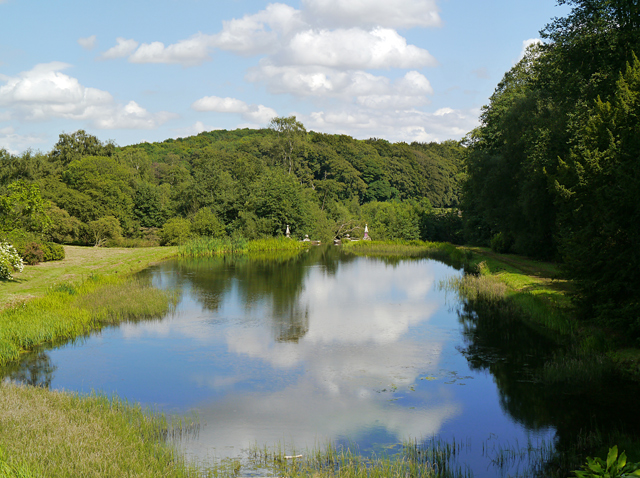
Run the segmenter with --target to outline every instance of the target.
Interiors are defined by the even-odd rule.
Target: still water
[[[198,437],[183,444],[188,454],[201,458],[237,456],[250,445],[294,444],[298,449],[330,442],[356,444],[363,453],[385,451],[407,439],[427,440],[435,436],[464,443],[460,462],[477,476],[507,476],[519,463],[496,464],[502,449],[554,444],[558,427],[548,402],[554,398],[539,395],[531,374],[554,349],[551,341],[521,325],[496,339],[474,323],[474,312],[466,309],[453,294],[438,287],[439,281],[462,273],[446,264],[425,258],[397,259],[368,258],[345,254],[339,247],[317,248],[289,257],[236,257],[170,261],[152,267],[143,274],[157,287],[178,290],[180,296],[176,311],[158,320],[123,324],[61,347],[34,352],[20,365],[4,370],[5,378],[86,393],[95,390],[118,395],[170,414],[196,413],[202,426]],[[516,338],[519,342],[504,349],[505,342]]]

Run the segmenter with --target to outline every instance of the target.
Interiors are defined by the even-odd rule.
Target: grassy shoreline
[[[0,476],[104,476],[107,472],[115,476],[206,476],[205,468],[187,463],[182,455],[165,438],[171,431],[163,415],[116,398],[86,396],[0,382]],[[179,248],[160,248],[95,251],[91,248],[69,248],[67,262],[28,267],[15,283],[0,283],[0,297],[15,297],[14,306],[0,311],[0,364],[4,353],[11,361],[36,344],[56,340],[34,325],[34,319],[49,318],[60,338],[70,338],[110,323],[148,318],[169,309],[175,298],[170,295],[152,297],[145,294],[154,294],[148,284],[138,284],[142,299],[134,301],[109,300],[116,294],[132,294],[131,275],[162,259],[175,256]],[[587,348],[591,331],[574,318],[569,295],[572,285],[558,278],[558,266],[516,256],[496,254],[486,249],[454,246],[450,244],[413,242],[362,242],[345,243],[345,251],[363,255],[429,256],[475,272],[465,275],[467,282],[453,285],[464,294],[474,294],[488,297],[497,292],[499,298],[523,310],[528,319],[557,332],[574,337]],[[608,355],[621,366],[633,370],[639,363],[640,351],[609,348]],[[155,303],[159,308],[146,310],[115,307],[118,302]],[[7,324],[21,315],[29,327],[8,333]],[[333,472],[315,469],[307,471],[314,476],[334,476]],[[65,319],[74,314],[76,325],[65,328]],[[104,452],[105,442],[114,450],[126,450],[125,454]],[[206,469],[218,476],[221,468],[208,465]],[[42,469],[43,460],[54,463],[54,468]],[[391,469],[386,467],[381,474],[387,477]],[[356,469],[350,476],[359,476],[360,470]],[[44,417],[34,423],[32,416]]]

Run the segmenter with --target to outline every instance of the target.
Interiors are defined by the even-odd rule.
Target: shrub
[[[51,242],[43,242],[40,246],[42,250],[43,254],[43,261],[52,261],[63,260],[65,257],[65,253],[64,248],[62,245]]]
[[[198,211],[193,218],[192,223],[192,231],[196,234],[201,236],[220,237],[225,235],[225,230],[224,225],[209,207],[205,207]]]
[[[4,242],[0,243],[0,279],[13,279],[12,272],[16,271],[21,273],[24,267],[22,259],[16,250],[11,244]]]
[[[91,222],[87,223],[88,233],[95,246],[99,246],[104,245],[107,240],[111,240],[117,242],[122,239],[122,228],[118,219],[113,216],[106,216]]]
[[[504,233],[500,232],[493,236],[490,242],[490,246],[493,251],[497,253],[506,253],[510,251],[512,245],[512,241]]]
[[[25,247],[24,251],[22,255],[24,261],[29,265],[35,265],[44,260],[44,253],[41,248],[39,243],[33,242],[29,242]]]
[[[161,239],[161,245],[179,245],[184,243],[191,238],[191,224],[189,220],[179,217],[175,217],[165,223],[160,233]]]

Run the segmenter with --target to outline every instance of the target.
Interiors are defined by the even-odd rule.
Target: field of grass
[[[184,424],[180,422],[177,428],[172,428],[165,417],[119,399],[96,395],[81,397],[68,393],[52,391],[37,387],[27,387],[4,383],[0,385],[0,477],[154,477],[194,477],[211,476],[198,467],[186,463],[184,457],[165,439],[182,433]]]
[[[15,273],[13,281],[0,280],[0,310],[22,303],[31,298],[44,296],[52,287],[69,282],[80,282],[92,275],[118,274],[123,275],[139,271],[158,261],[177,255],[178,247],[155,247],[134,249],[130,248],[103,248],[72,246],[65,246],[65,252],[66,256],[64,260],[41,263],[33,266],[25,266],[23,273]]]

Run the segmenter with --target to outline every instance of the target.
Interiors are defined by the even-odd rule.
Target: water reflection
[[[339,248],[314,248],[300,255],[244,256],[165,262],[143,273],[157,286],[181,291],[176,313],[158,321],[127,323],[88,338],[85,342],[31,355],[15,370],[2,372],[13,379],[84,392],[98,389],[180,414],[195,409],[202,422],[199,440],[185,444],[190,454],[232,456],[248,445],[293,441],[300,448],[328,440],[356,440],[362,450],[411,438],[429,437],[438,434],[483,442],[490,434],[526,442],[532,429],[544,432],[557,425],[556,416],[548,411],[545,395],[532,394],[531,376],[554,346],[517,327],[501,327],[502,336],[495,335],[491,324],[478,322],[474,312],[446,305],[444,293],[434,286],[439,279],[459,272],[439,262],[422,259],[376,259],[343,254]],[[480,470],[488,468],[478,450],[475,457]]]
[[[50,387],[57,367],[52,361],[45,347],[41,347],[31,353],[25,355],[22,361],[9,364],[0,370],[4,379],[6,380],[18,382],[33,386],[37,386]]]

